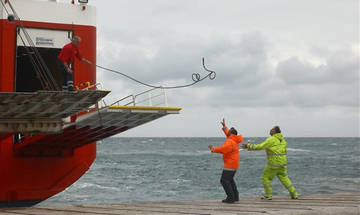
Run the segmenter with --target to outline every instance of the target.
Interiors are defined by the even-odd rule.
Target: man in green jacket
[[[287,188],[292,199],[298,199],[298,194],[295,188],[292,184],[288,176],[287,171],[287,157],[286,159],[287,151],[287,143],[281,133],[279,126],[274,126],[270,131],[271,137],[267,138],[263,143],[259,144],[243,144],[242,148],[248,149],[249,151],[254,150],[261,150],[265,149],[267,156],[267,164],[263,172],[262,177],[262,181],[264,186],[265,194],[262,199],[271,200],[272,198],[272,189],[271,184],[274,177],[277,176],[286,189]]]

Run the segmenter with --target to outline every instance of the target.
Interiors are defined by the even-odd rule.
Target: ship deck
[[[349,193],[327,194],[309,195],[301,196],[299,200],[291,200],[286,196],[280,196],[276,197],[271,201],[265,201],[258,198],[241,198],[238,203],[230,204],[221,203],[220,200],[188,201],[177,201],[145,202],[123,203],[103,205],[82,205],[60,206],[37,206],[30,208],[18,208],[12,209],[0,208],[0,214],[9,215],[72,215],[78,214],[105,215],[120,215],[124,214],[128,215],[137,214],[141,215],[150,214],[156,214],[160,215],[169,214],[180,215],[178,214],[211,215],[231,215],[248,214],[252,215],[265,214],[290,215],[290,214],[297,215],[303,214],[310,215],[314,214],[319,215],[336,215],[340,214],[345,215],[356,215],[360,214],[360,192],[356,193]]]

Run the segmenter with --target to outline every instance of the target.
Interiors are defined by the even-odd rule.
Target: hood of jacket
[[[281,133],[277,133],[272,136],[276,138],[281,141],[279,142],[282,142],[284,139],[283,135]]]
[[[228,137],[227,138],[231,139],[237,143],[238,144],[242,142],[243,140],[243,139],[242,135],[236,135],[232,134]]]

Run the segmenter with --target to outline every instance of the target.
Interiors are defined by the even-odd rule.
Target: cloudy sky
[[[265,1],[261,0],[110,0],[103,1],[90,0],[90,4],[97,6],[98,24],[98,64],[107,67],[121,71],[145,82],[157,85],[174,85],[191,83],[191,73],[207,74],[202,69],[201,58],[205,57],[206,65],[217,72],[217,78],[213,80],[206,80],[190,88],[171,90],[167,91],[170,106],[179,106],[183,108],[180,115],[171,115],[131,130],[120,136],[214,137],[222,135],[220,128],[220,121],[224,116],[229,126],[234,126],[245,136],[267,136],[270,128],[274,125],[280,125],[285,136],[307,137],[328,136],[359,136],[359,0],[298,0],[294,1],[282,0]],[[120,76],[98,69],[98,80],[113,91],[107,101],[113,101],[119,98],[148,89]]]

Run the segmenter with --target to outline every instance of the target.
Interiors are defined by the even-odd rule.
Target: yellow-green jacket
[[[267,154],[267,163],[270,167],[277,168],[282,167],[286,167],[287,163],[287,157],[286,159],[287,149],[287,143],[281,133],[278,133],[266,139],[263,143],[259,144],[247,144],[248,151],[249,150],[260,150],[265,149]]]

